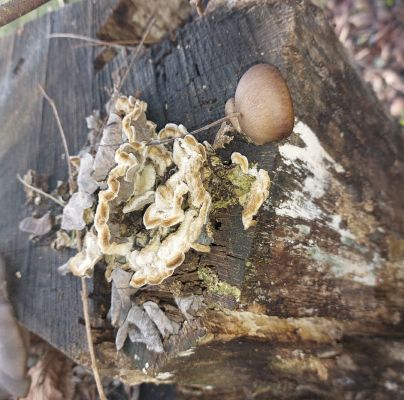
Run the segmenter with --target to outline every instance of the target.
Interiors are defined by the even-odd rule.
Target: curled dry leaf
[[[111,305],[110,313],[111,315],[111,322],[113,326],[119,327],[123,324],[132,305],[130,297],[135,293],[136,293],[137,289],[130,287],[130,281],[134,272],[125,271],[121,269],[116,269],[112,272]]]
[[[191,295],[189,296],[177,296],[175,297],[175,301],[178,307],[188,322],[191,322],[194,318],[194,314],[202,307],[203,297],[204,296],[199,296]]]
[[[3,259],[0,257],[0,388],[4,389],[10,394],[17,397],[23,396],[27,393],[29,386],[29,380],[26,375],[27,351],[24,339],[20,328],[14,316],[12,308],[7,298],[5,278],[5,265]]]
[[[84,192],[75,192],[71,197],[66,205],[63,210],[63,216],[62,221],[61,228],[65,230],[80,230],[84,228],[86,224],[84,218],[83,214],[85,209],[91,207],[94,201],[92,196]]]
[[[80,163],[77,180],[78,187],[78,191],[90,194],[94,193],[98,189],[98,185],[96,181],[92,176],[94,160],[92,156],[88,153],[86,153],[80,157]]]
[[[149,301],[142,304],[147,314],[157,327],[161,334],[163,338],[165,338],[170,335],[178,332],[178,326],[179,325],[175,326],[157,304],[151,301]]]
[[[116,345],[118,350],[122,347],[128,335],[132,342],[144,343],[149,350],[159,353],[163,352],[164,350],[158,329],[148,315],[145,310],[133,303],[128,313],[127,318],[123,325],[118,330],[116,338]]]
[[[21,231],[29,233],[38,236],[42,236],[48,233],[52,228],[52,219],[50,213],[46,213],[46,214],[39,218],[31,217],[27,217],[22,220],[19,224],[19,228]]]
[[[58,400],[73,400],[74,390],[72,375],[72,362],[63,355],[53,350],[46,353],[37,363],[37,364],[30,368],[29,372],[32,382],[28,395],[23,400],[43,400],[47,399]]]

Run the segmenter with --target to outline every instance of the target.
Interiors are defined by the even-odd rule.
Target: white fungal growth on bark
[[[315,133],[305,124],[301,120],[294,126],[294,131],[304,143],[304,147],[300,147],[287,142],[279,147],[279,151],[283,159],[284,165],[300,170],[305,176],[301,189],[289,193],[288,199],[277,207],[275,211],[277,215],[287,216],[293,218],[302,218],[310,221],[323,218],[323,211],[316,205],[315,200],[320,198],[325,194],[330,182],[332,178],[332,169],[337,173],[344,173],[344,168],[333,159],[322,146]]]

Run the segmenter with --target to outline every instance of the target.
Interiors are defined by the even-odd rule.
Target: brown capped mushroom
[[[242,132],[252,139],[255,144],[260,145],[273,141],[281,140],[291,134],[294,126],[294,114],[292,101],[288,87],[285,81],[277,68],[269,64],[257,64],[247,70],[241,78],[236,89],[234,104],[231,98],[226,104],[225,111],[228,115],[231,111],[240,113],[238,120]],[[238,126],[234,126],[236,130]]]

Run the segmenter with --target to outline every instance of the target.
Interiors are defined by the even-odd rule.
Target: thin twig
[[[128,143],[123,141],[121,142],[110,144],[95,144],[94,147],[108,147],[119,146],[123,144]]]
[[[147,38],[155,21],[156,17],[152,15],[148,23],[140,41],[136,48],[123,76],[117,86],[113,90],[109,103],[110,104],[114,105],[116,99],[123,85],[123,84],[127,77],[131,68],[132,68],[134,62],[139,54],[141,49]],[[100,130],[101,134],[105,127],[107,121],[107,117],[105,117],[103,123]]]
[[[59,38],[63,38],[83,41],[88,43],[92,45],[99,46],[111,47],[119,49],[124,49],[130,46],[138,45],[142,41],[140,40],[114,41],[106,41],[85,36],[71,33],[56,33],[48,35],[49,39]],[[145,43],[150,44],[154,42],[148,42],[144,40]]]
[[[108,400],[104,392],[100,376],[98,370],[97,361],[95,355],[92,336],[88,302],[88,294],[86,278],[81,276],[81,282],[82,290],[81,294],[85,324],[86,333],[89,350],[91,362],[91,366],[96,384],[98,393],[101,400]]]
[[[87,285],[84,277],[81,278],[82,292],[82,297],[81,295],[86,333],[91,362],[91,367],[96,384],[98,393],[101,400],[107,400],[103,389],[95,355],[91,329],[91,324],[89,315],[88,296]],[[46,93],[40,85],[39,87],[43,95],[52,107],[59,129],[60,135],[62,139],[66,154],[68,166],[69,182],[70,187],[72,190],[73,177],[69,159],[69,154],[67,142],[57,109],[54,102]],[[78,249],[79,253],[82,249],[80,231],[76,230]]]
[[[213,127],[231,119],[235,117],[239,117],[241,114],[237,112],[233,113],[231,113],[225,117],[224,117],[213,122],[195,130],[188,133],[193,135],[209,129],[212,127]]]
[[[202,127],[195,130],[187,133],[188,134],[194,135],[211,128],[222,123],[231,119],[232,118],[240,116],[240,113],[232,113],[227,116],[219,119]],[[170,137],[172,138],[168,138],[160,140],[152,140],[146,143],[147,146],[152,145],[156,145],[169,143],[173,141],[179,137]],[[180,136],[181,137],[187,136],[185,135],[187,134]]]
[[[57,123],[61,137],[64,148],[69,178],[69,191],[71,195],[73,192],[73,174],[70,162],[70,157],[66,138],[61,122],[54,100],[50,98],[41,85],[38,85],[40,91],[43,96],[48,102],[51,107]]]
[[[148,36],[155,21],[156,17],[153,15],[150,19],[147,25],[144,33],[134,53],[133,54],[131,59],[125,72],[111,98],[111,104],[113,104],[116,96],[117,96],[121,89],[134,63],[139,54],[142,47],[147,37]]]
[[[23,180],[19,174],[17,174],[17,178],[23,185],[36,192],[53,201],[59,205],[63,207],[65,206],[65,203],[51,195],[36,187],[29,184]]]

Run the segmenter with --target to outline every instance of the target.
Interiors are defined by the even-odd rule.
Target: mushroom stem
[[[241,129],[238,117],[241,113],[236,113],[235,100],[234,98],[229,98],[231,99],[228,99],[225,105],[225,115],[230,117],[230,121],[235,130],[240,133]],[[237,114],[237,116],[233,117],[230,115],[234,115]]]

